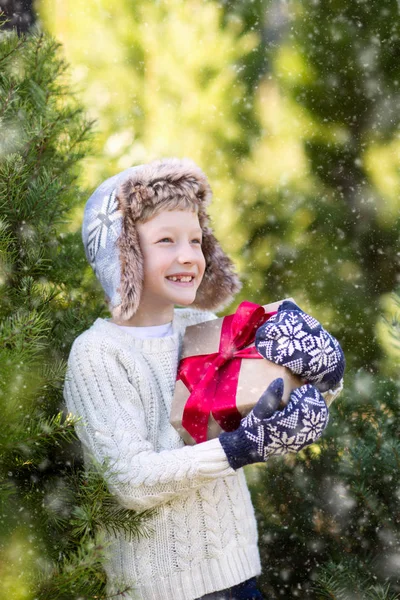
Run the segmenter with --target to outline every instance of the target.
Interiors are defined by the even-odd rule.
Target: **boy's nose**
[[[180,247],[178,255],[178,262],[183,264],[184,263],[190,263],[195,262],[197,255],[195,249],[189,244],[185,244]]]
[[[192,257],[187,253],[183,254],[180,254],[178,258],[178,263],[182,264],[189,263],[193,263],[195,259]]]

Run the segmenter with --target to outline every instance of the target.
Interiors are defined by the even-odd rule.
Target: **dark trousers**
[[[256,583],[256,579],[255,577],[230,588],[208,594],[196,600],[265,600],[261,593],[257,588]]]

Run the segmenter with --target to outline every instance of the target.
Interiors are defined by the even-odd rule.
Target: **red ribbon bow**
[[[178,369],[177,380],[182,380],[190,393],[183,412],[182,425],[198,444],[207,440],[207,430],[210,412],[224,431],[232,431],[238,427],[242,417],[236,407],[236,393],[239,374],[242,358],[263,359],[254,346],[246,347],[254,342],[256,330],[276,312],[266,313],[262,306],[246,301],[240,304],[235,314],[224,317],[222,324],[219,349],[217,353],[188,357],[181,360]]]

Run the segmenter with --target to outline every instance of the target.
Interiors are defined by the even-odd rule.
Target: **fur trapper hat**
[[[82,234],[86,255],[108,298],[111,312],[114,318],[126,320],[134,315],[140,303],[143,281],[143,259],[136,224],[145,218],[146,213],[176,197],[188,198],[191,205],[196,206],[203,237],[202,248],[206,264],[205,272],[192,307],[201,309],[216,310],[228,305],[241,286],[231,261],[223,251],[212,232],[206,208],[211,200],[212,192],[206,176],[194,162],[188,159],[168,158],[129,168],[99,185],[88,201],[85,208]]]

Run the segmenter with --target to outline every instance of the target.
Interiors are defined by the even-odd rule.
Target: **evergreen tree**
[[[293,296],[329,326],[343,343],[350,364],[378,369],[382,353],[375,334],[384,296],[394,290],[399,276],[398,238],[400,233],[399,200],[400,181],[396,159],[399,148],[399,80],[400,24],[397,1],[392,0],[371,4],[357,0],[327,3],[311,0],[304,2],[291,1],[285,4],[286,33],[277,47],[265,47],[270,59],[272,81],[261,86],[262,101],[257,109],[267,134],[258,140],[246,168],[248,179],[240,220],[248,225],[249,237],[242,250],[250,266],[246,295],[256,289],[259,296]],[[299,147],[283,147],[281,179],[271,190],[270,170],[274,168],[284,138],[290,127],[295,130],[302,150],[301,161],[293,162],[293,153],[299,153]],[[282,109],[289,107],[287,127],[274,134]],[[276,111],[268,116],[275,95]],[[238,204],[243,196],[243,189],[237,193]],[[263,27],[261,14],[258,27]]]
[[[398,598],[400,593],[398,579],[400,542],[398,481],[399,437],[399,383],[377,374],[386,361],[375,333],[386,295],[391,292],[398,278],[398,203],[399,175],[392,155],[398,152],[398,63],[399,31],[398,6],[394,1],[372,6],[357,2],[286,2],[287,33],[279,47],[270,50],[273,82],[262,85],[258,114],[273,139],[260,138],[245,168],[247,173],[247,195],[241,218],[251,232],[243,253],[251,266],[243,296],[256,292],[262,299],[273,294],[292,296],[324,322],[343,343],[350,368],[345,375],[345,392],[332,409],[328,436],[299,456],[247,470],[258,512],[264,571],[262,586],[268,598],[334,598],[338,600]],[[304,177],[299,177],[297,164],[288,153],[282,179],[273,192],[267,167],[262,174],[256,165],[265,164],[274,168],[280,145],[279,136],[287,136],[291,122],[305,151]],[[286,109],[287,125],[279,123]],[[271,106],[279,107],[269,116]]]
[[[80,161],[88,150],[92,125],[86,118],[68,84],[65,62],[60,58],[59,45],[48,36],[36,33],[18,38],[16,32],[0,30],[0,407],[1,417],[0,442],[0,597],[43,600],[99,597],[104,587],[104,575],[101,568],[102,544],[95,531],[122,527],[132,535],[139,534],[142,517],[117,506],[105,485],[100,473],[82,470],[79,446],[75,441],[73,417],[63,414],[62,388],[67,357],[72,340],[102,312],[103,305],[93,294],[92,279],[87,278],[88,271],[79,233],[71,230],[71,210],[83,199],[77,184]]]
[[[400,387],[398,382],[373,377],[369,373],[360,371],[331,409],[331,423],[320,443],[284,460],[270,460],[265,467],[254,468],[249,474],[252,480],[252,495],[257,511],[261,530],[260,541],[263,566],[263,588],[268,598],[308,598],[312,600],[331,598],[336,600],[400,598],[399,567],[400,543],[400,472],[399,468],[400,446]]]

